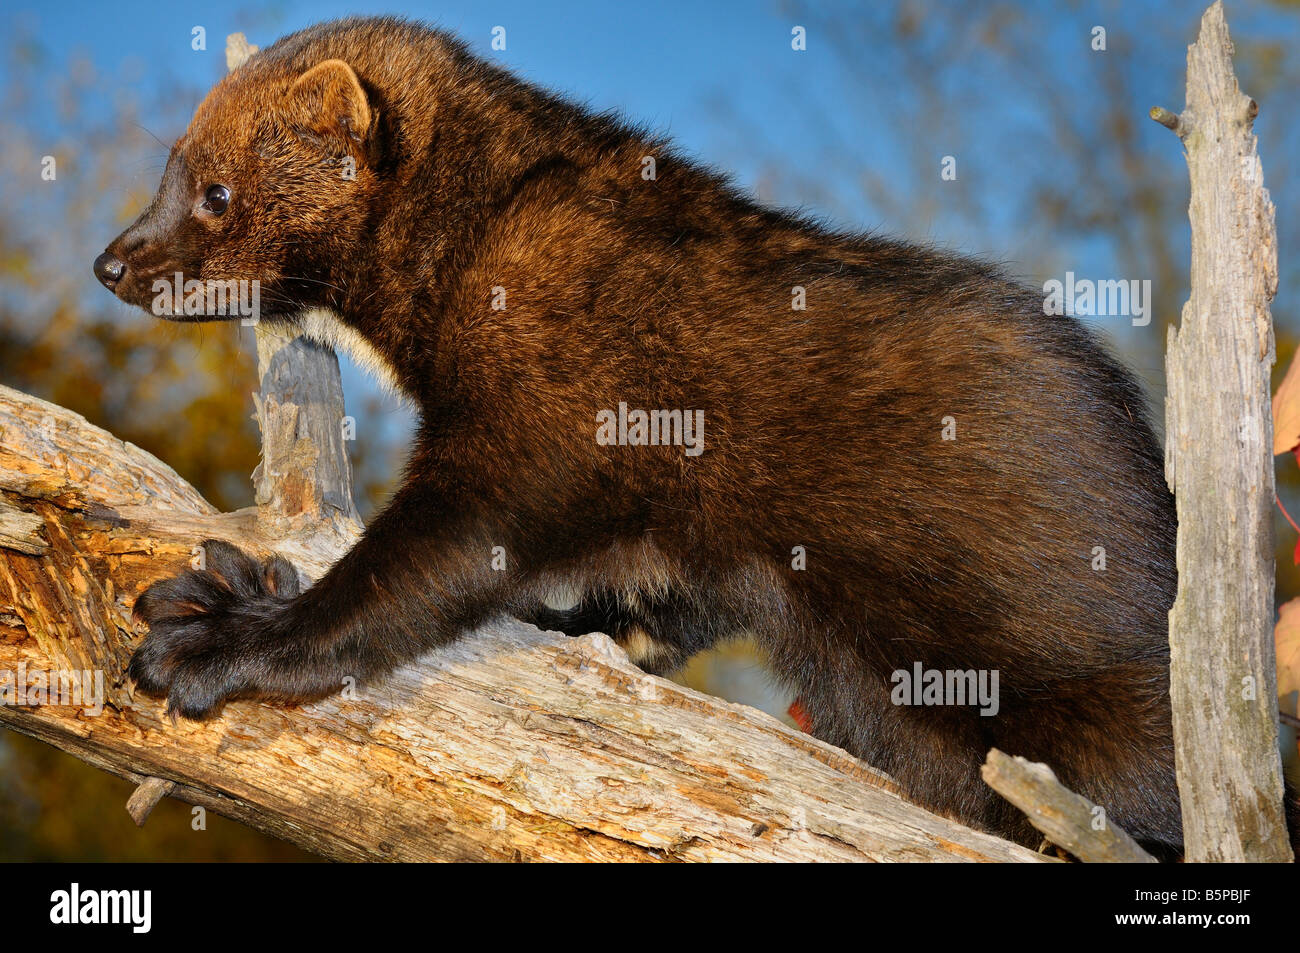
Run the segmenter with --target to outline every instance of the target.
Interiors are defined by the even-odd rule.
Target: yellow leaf
[[[1300,361],[1293,359],[1273,398],[1272,405],[1274,424],[1274,455],[1286,453],[1300,445]]]
[[[1291,693],[1300,690],[1300,597],[1283,604],[1279,611],[1279,617],[1275,630],[1278,688],[1278,697],[1285,697]]]

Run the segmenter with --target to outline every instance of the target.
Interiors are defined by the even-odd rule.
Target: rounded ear
[[[310,68],[295,80],[286,96],[286,108],[290,123],[317,135],[337,137],[346,142],[363,143],[371,132],[372,114],[367,97],[355,73],[347,63],[338,59],[328,59]]]

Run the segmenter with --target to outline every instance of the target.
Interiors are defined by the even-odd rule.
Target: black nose
[[[111,290],[126,272],[126,264],[110,253],[104,252],[95,259],[93,266],[94,274],[103,285]]]

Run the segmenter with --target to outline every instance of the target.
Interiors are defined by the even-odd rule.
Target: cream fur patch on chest
[[[389,362],[358,332],[344,322],[328,309],[314,309],[300,313],[298,317],[298,331],[303,336],[332,348],[338,353],[344,354],[390,392],[402,399],[408,398]]]

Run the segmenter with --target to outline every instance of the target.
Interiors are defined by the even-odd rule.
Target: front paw
[[[132,611],[136,619],[149,625],[149,633],[130,661],[128,673],[145,694],[167,697],[167,714],[201,720],[217,714],[226,700],[256,691],[258,670],[266,661],[258,648],[269,624],[299,592],[298,576],[290,563],[278,555],[260,562],[229,543],[210,539],[203,543],[205,567],[154,583],[138,597]]]

